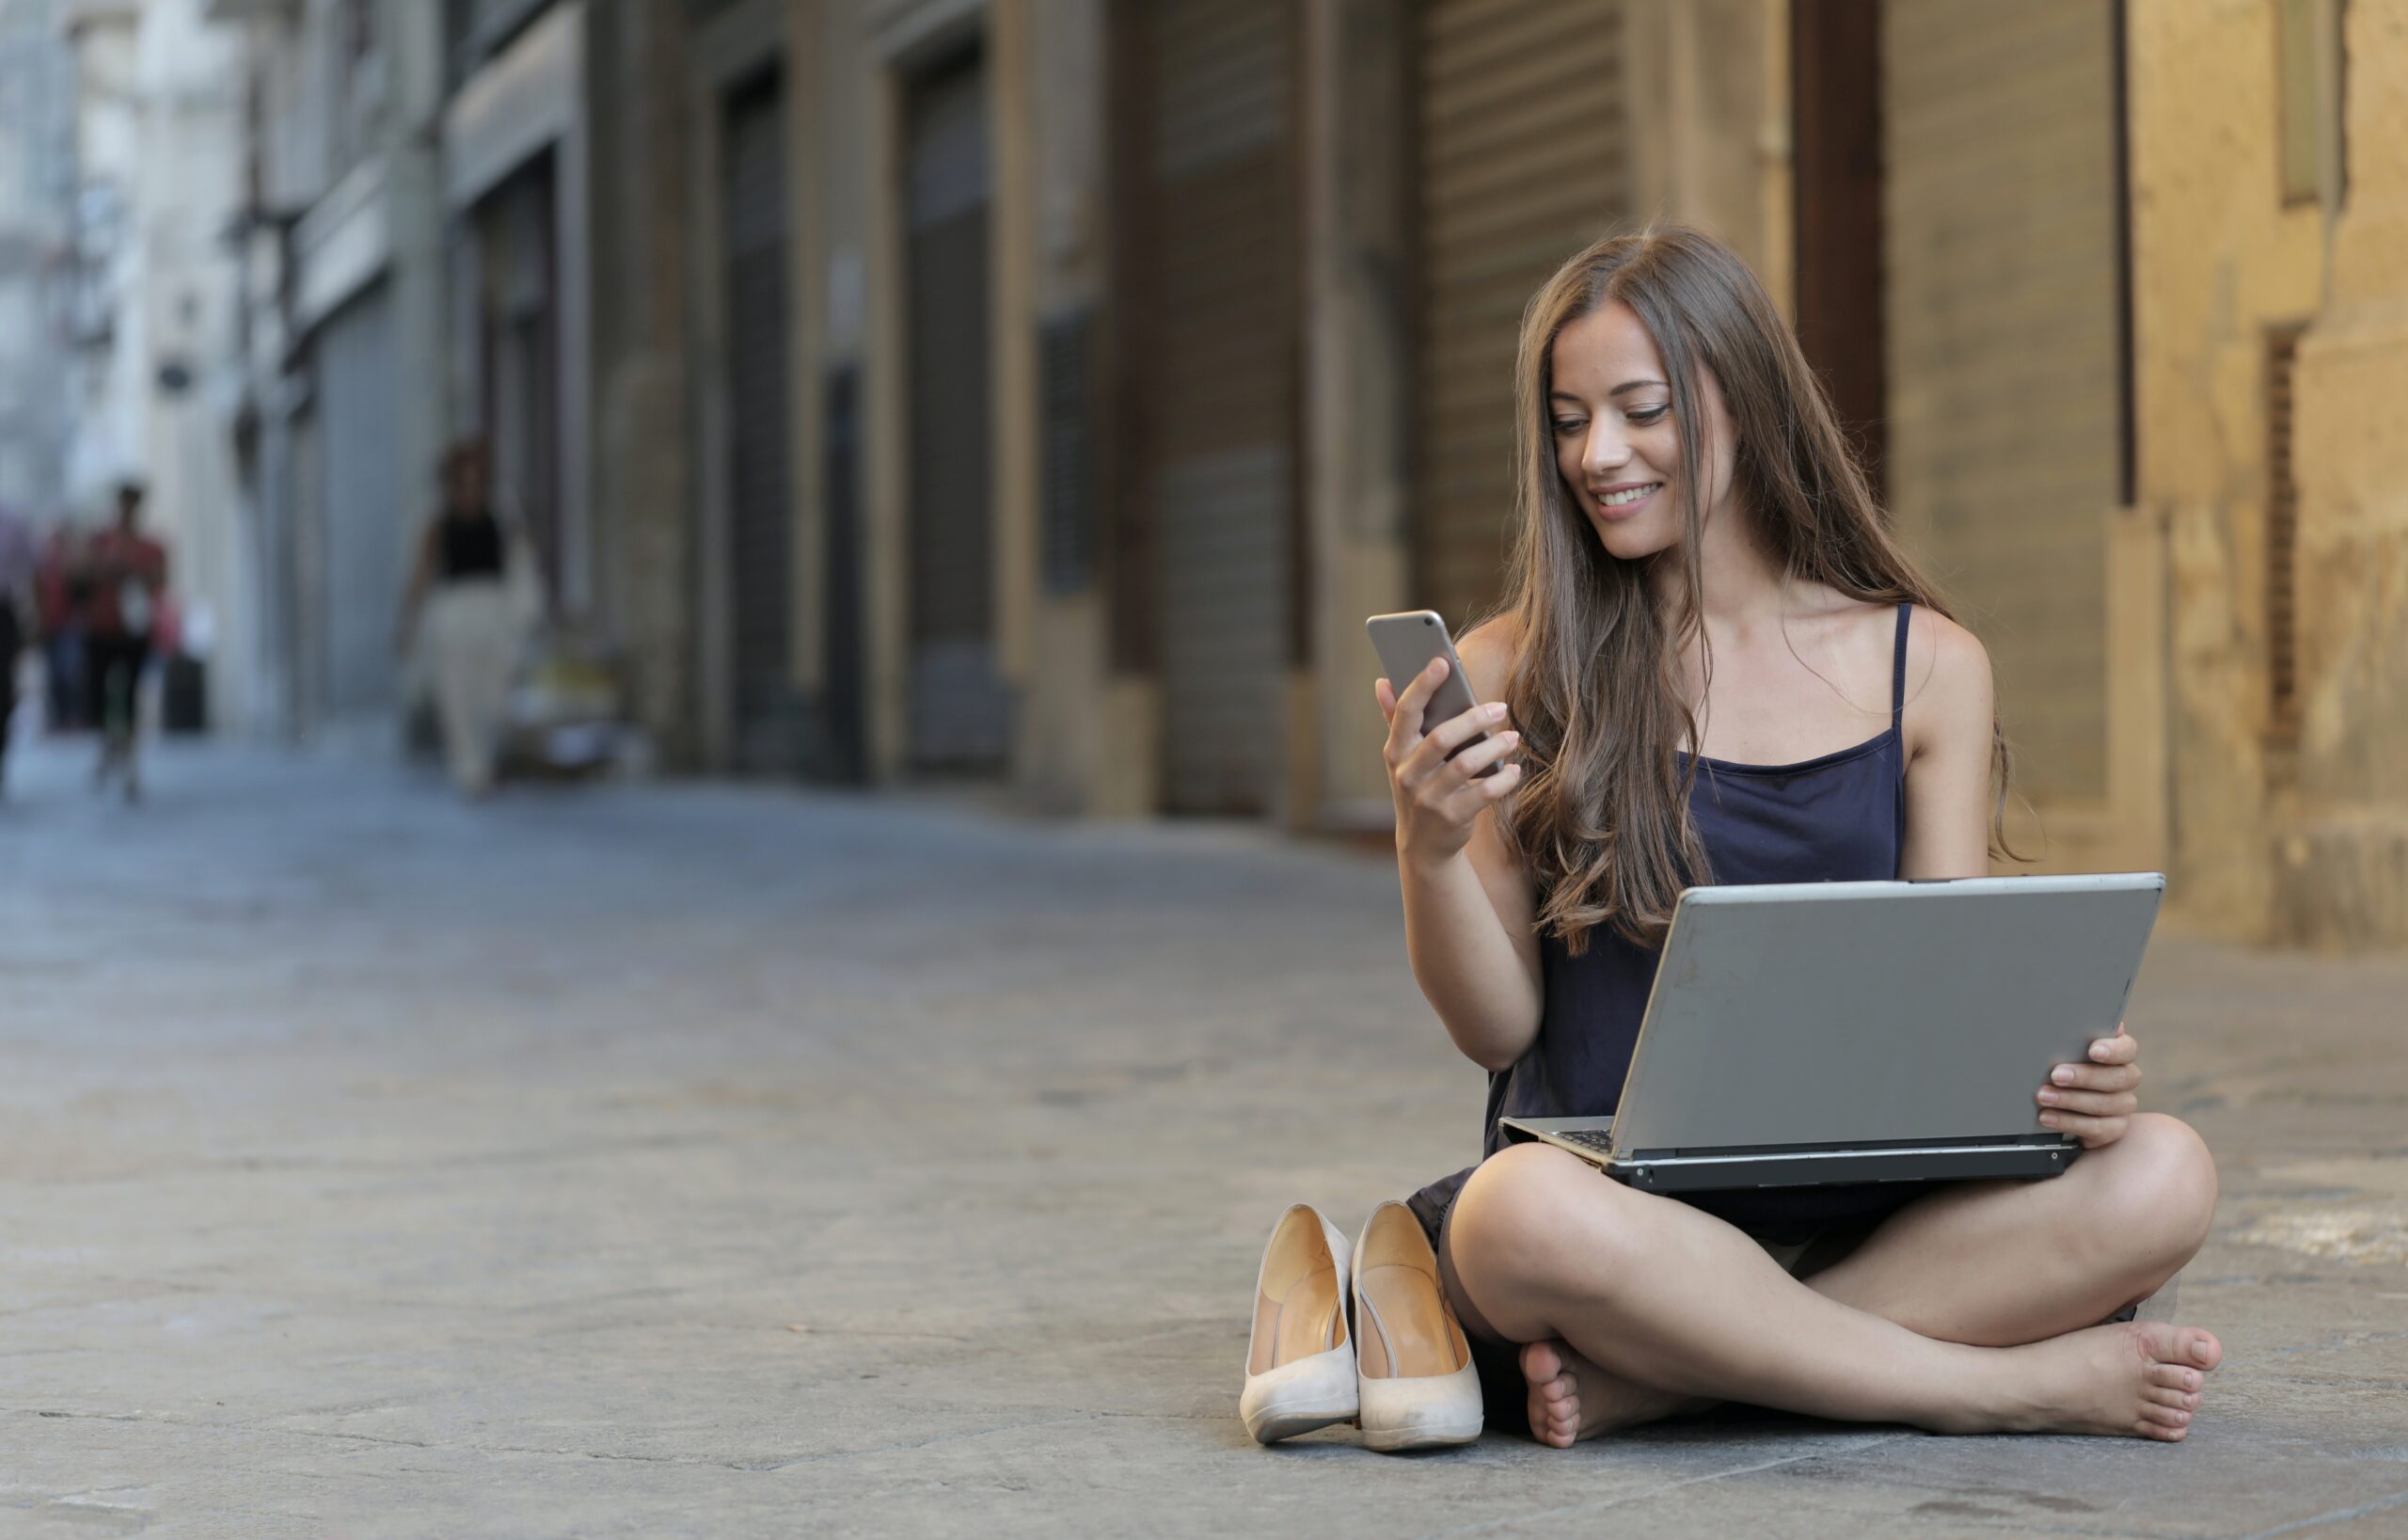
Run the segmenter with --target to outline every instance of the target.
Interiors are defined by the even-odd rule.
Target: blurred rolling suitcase
[[[205,663],[202,659],[180,654],[167,657],[163,667],[161,710],[163,730],[169,733],[197,734],[207,729]]]

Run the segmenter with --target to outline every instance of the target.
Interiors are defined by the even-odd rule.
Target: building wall
[[[1275,818],[1298,828],[1354,828],[1386,819],[1386,799],[1362,617],[1412,603],[1408,426],[1412,319],[1405,286],[1412,266],[1410,39],[1392,6],[1343,5],[1303,9],[1296,156],[1302,207],[1297,282],[1303,308],[1301,448],[1303,641],[1278,710],[1259,730],[1281,746]],[[1149,554],[1127,560],[1130,453],[1110,402],[1148,384],[1103,366],[1086,431],[1098,440],[1081,468],[1098,476],[1090,569],[1083,580],[1050,585],[1038,573],[1003,574],[1007,591],[1024,592],[1030,666],[1013,676],[1023,710],[1011,782],[1027,802],[1050,810],[1121,816],[1159,810],[1164,791],[1162,678],[1149,661],[1131,665],[1114,629],[1151,626]],[[1642,202],[1629,216],[1690,218],[1722,233],[1786,292],[1784,11],[1777,0],[1722,0],[1707,8],[1638,8],[1628,30],[1638,108],[1648,120],[1630,149]],[[1084,310],[1093,315],[1103,357],[1113,357],[1147,276],[1131,271],[1117,215],[1132,195],[1113,125],[1115,76],[1128,70],[1113,8],[1092,0],[1031,0],[1017,68],[1005,49],[995,55],[999,144],[1015,132],[1028,137],[1033,273],[1024,302],[998,325],[1030,338]],[[871,33],[894,40],[969,8],[1008,38],[1010,8],[925,4],[875,7]],[[1043,463],[998,468],[1006,486],[1026,485],[1031,507],[998,521],[1035,549],[1054,488]],[[1052,424],[999,423],[999,445],[1056,444]],[[860,161],[874,237],[881,166],[870,155]],[[873,374],[884,356],[873,327],[867,356]],[[832,269],[831,297],[847,292],[842,265]],[[1500,472],[1498,509],[1511,501]]]
[[[0,0],[0,505],[44,522],[59,514],[66,492],[65,447],[69,425],[58,384],[67,368],[68,278],[73,213],[73,58],[57,33],[54,0]]]
[[[1123,18],[1110,0],[587,0],[581,95],[595,183],[589,218],[593,298],[569,323],[590,326],[593,599],[632,659],[638,713],[683,765],[721,764],[713,569],[725,468],[712,428],[727,404],[716,125],[730,39],[741,32],[784,71],[789,110],[791,679],[828,751],[800,771],[895,780],[907,772],[911,436],[902,173],[908,85],[928,61],[970,36],[983,48],[994,184],[987,297],[995,659],[1014,724],[1006,783],[1027,806],[1092,816],[1158,811],[1165,791],[1159,671],[1122,633],[1150,623],[1114,398],[1144,384],[1114,373],[1146,278],[1121,237]],[[2135,454],[2132,503],[2084,492],[2102,626],[2082,623],[2080,717],[2042,717],[2034,740],[2089,746],[2080,769],[2044,786],[2054,865],[2167,865],[2178,912],[2233,934],[2353,942],[2397,935],[2403,825],[2400,624],[2389,580],[2408,529],[2398,454],[2403,305],[2402,0],[2351,0],[2346,193],[2287,202],[2280,186],[2278,5],[2126,0]],[[1282,745],[1272,818],[1306,827],[1377,827],[1386,812],[1361,616],[1415,603],[1411,436],[1415,230],[1412,39],[1392,7],[1347,1],[1305,8],[1297,46],[1300,620],[1271,735]],[[1789,0],[1705,0],[1682,7],[1624,6],[1620,32],[1630,101],[1628,219],[1687,218],[1731,240],[1786,304],[1791,282]],[[2270,703],[2281,607],[2269,594],[2277,506],[2296,506],[2296,725]],[[2298,496],[2282,498],[2267,375],[2270,334],[2299,327],[2290,452]],[[1909,305],[1892,341],[1988,370],[1990,339],[1941,336]],[[463,91],[480,90],[481,64],[546,24],[536,6],[452,61]],[[1891,0],[1893,32],[1945,13],[1933,0]],[[2052,691],[2017,677],[2015,711],[2049,713]],[[1936,111],[1936,74],[1891,93]],[[1892,189],[1928,214],[1949,187]],[[2002,105],[2000,135],[2038,107]],[[1911,452],[1893,492],[1918,497]]]
[[[594,11],[590,80],[594,161],[594,507],[597,603],[626,662],[632,717],[652,736],[668,764],[690,765],[696,760],[692,573],[688,510],[690,452],[688,434],[685,192],[687,29],[684,0],[632,0]]]
[[[2408,945],[2408,0],[2353,0],[2344,12],[2345,191],[2329,189],[2326,209],[2333,216],[2325,303],[2300,343],[2296,376],[2298,742],[2296,769],[2275,782],[2273,844],[2278,938],[2325,945]]]
[[[2268,328],[2307,321],[2323,301],[2327,218],[2320,206],[2282,204],[2272,129],[2277,119],[2274,6],[2133,0],[2128,11],[2139,498],[2167,530],[2169,899],[2176,911],[2217,929],[2265,937],[2277,928],[2269,868],[2273,779],[2265,596],[2269,436],[2264,376]]]

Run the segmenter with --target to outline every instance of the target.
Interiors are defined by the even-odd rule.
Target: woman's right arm
[[[1511,642],[1494,623],[1466,635],[1459,651],[1475,694],[1490,704],[1421,732],[1423,708],[1447,666],[1437,661],[1398,691],[1384,678],[1375,689],[1390,729],[1385,752],[1396,811],[1396,839],[1409,954],[1416,979],[1460,1050],[1492,1072],[1510,1067],[1528,1050],[1539,1028],[1543,997],[1534,900],[1528,876],[1497,831],[1492,806],[1521,782],[1522,767],[1510,763],[1483,780],[1475,773],[1518,748],[1495,694],[1511,663]],[[1489,740],[1448,758],[1453,749],[1484,731]]]

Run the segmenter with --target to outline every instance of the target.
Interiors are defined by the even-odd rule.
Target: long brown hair
[[[1600,924],[1644,945],[1660,941],[1682,886],[1712,880],[1705,852],[1688,810],[1698,763],[1678,751],[1702,741],[1679,662],[1688,642],[1703,640],[1700,556],[1707,456],[1699,370],[1718,382],[1735,435],[1733,489],[1767,552],[1785,573],[1873,604],[1909,601],[1945,616],[1949,610],[1894,539],[1790,329],[1742,259],[1702,230],[1671,225],[1598,241],[1567,262],[1529,301],[1521,329],[1516,368],[1516,533],[1501,612],[1517,616],[1521,633],[1504,694],[1523,741],[1526,781],[1499,809],[1501,825],[1543,895],[1539,921],[1577,955]],[[1609,554],[1568,494],[1557,467],[1551,424],[1552,345],[1567,324],[1619,300],[1631,307],[1662,356],[1678,442],[1684,539],[1657,556],[1627,563]],[[2004,851],[2003,817],[2011,760],[1994,717],[1991,848]],[[1680,564],[1681,603],[1659,605],[1650,568],[1665,560]]]

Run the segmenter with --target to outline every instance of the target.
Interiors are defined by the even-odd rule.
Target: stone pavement
[[[2135,1000],[2155,1106],[2189,1116],[2219,1152],[2225,1190],[2215,1238],[2184,1279],[2184,1315],[2223,1334],[2229,1356],[2188,1444],[1926,1435],[1761,1415],[1669,1426],[1556,1453],[1503,1437],[1434,1456],[1380,1457],[1338,1429],[1270,1451],[1234,1421],[1251,1278],[1269,1223],[1301,1198],[1352,1231],[1372,1202],[1462,1163],[1475,1148],[1482,1077],[1454,1056],[1405,972],[1391,871],[1381,860],[1218,825],[1051,825],[988,814],[958,799],[870,798],[715,785],[524,789],[462,807],[426,775],[213,746],[159,754],[145,807],[98,802],[81,784],[84,746],[36,746],[0,814],[0,1535],[1372,1534],[2408,1535],[2408,962],[2308,961],[2162,937]]]

